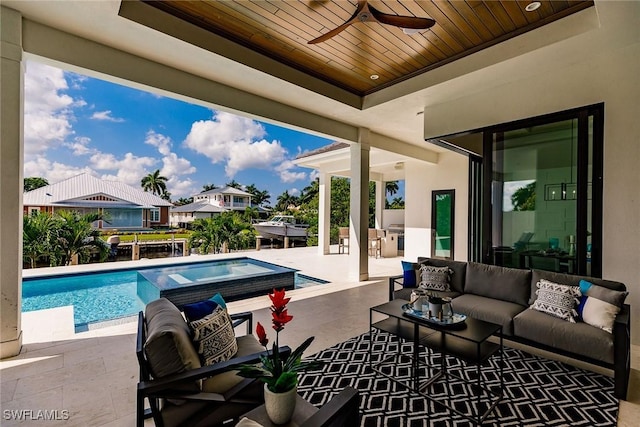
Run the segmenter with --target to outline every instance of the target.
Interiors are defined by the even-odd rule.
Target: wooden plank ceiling
[[[306,43],[342,24],[352,16],[357,6],[357,0],[330,1],[326,0],[281,0],[201,1],[144,1],[170,14],[357,95],[363,96],[473,53],[592,6],[594,1],[571,0],[541,1],[541,6],[531,13],[524,10],[531,1],[515,0],[411,0],[370,0],[369,4],[384,13],[399,15],[432,18],[437,23],[429,29],[413,34],[405,34],[401,28],[370,22],[357,22],[326,42],[311,44]]]

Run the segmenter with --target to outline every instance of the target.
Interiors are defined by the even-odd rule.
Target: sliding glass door
[[[502,126],[485,131],[484,163],[483,228],[483,262],[517,268],[532,268],[583,275],[600,275],[601,220],[601,202],[602,148],[601,107],[595,106],[580,110],[561,113]]]

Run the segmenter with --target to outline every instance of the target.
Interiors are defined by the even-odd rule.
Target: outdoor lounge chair
[[[232,359],[204,367],[192,342],[188,325],[178,308],[166,299],[161,298],[148,304],[145,313],[139,312],[136,351],[140,369],[140,380],[137,387],[137,427],[143,426],[145,418],[153,417],[156,427],[188,426],[216,426],[230,420],[238,420],[240,416],[263,403],[263,384],[258,381],[241,377],[229,368],[239,363],[257,363],[264,350],[252,334],[252,313],[231,314],[234,329],[245,322],[247,334],[236,338],[238,350]],[[290,348],[282,347],[279,351],[289,354]],[[150,409],[144,410],[145,398],[149,403]]]

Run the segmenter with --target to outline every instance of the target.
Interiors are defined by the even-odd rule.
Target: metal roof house
[[[141,190],[120,182],[103,180],[88,174],[80,174],[62,181],[33,190],[23,195],[23,211],[25,215],[37,211],[52,213],[63,210],[72,210],[82,213],[99,212],[106,215],[108,221],[99,221],[98,227],[104,229],[132,229],[149,228],[155,226],[167,226],[169,222],[169,208],[171,203],[151,193]]]
[[[197,219],[214,217],[214,215],[229,211],[244,211],[247,207],[251,207],[251,194],[233,187],[228,186],[220,189],[214,189],[199,193],[193,196],[194,202],[185,205],[173,207],[170,212],[170,223],[172,226],[185,227],[190,223]]]

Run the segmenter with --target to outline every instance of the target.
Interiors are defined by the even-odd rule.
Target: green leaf
[[[277,380],[273,386],[274,387],[270,387],[270,390],[276,393],[280,393],[288,391],[292,389],[296,386],[297,382],[297,374],[294,372],[284,372]]]
[[[310,337],[302,343],[297,349],[293,351],[286,361],[284,365],[284,370],[289,371],[299,364],[302,358],[302,355],[304,352],[311,344],[315,337]]]

